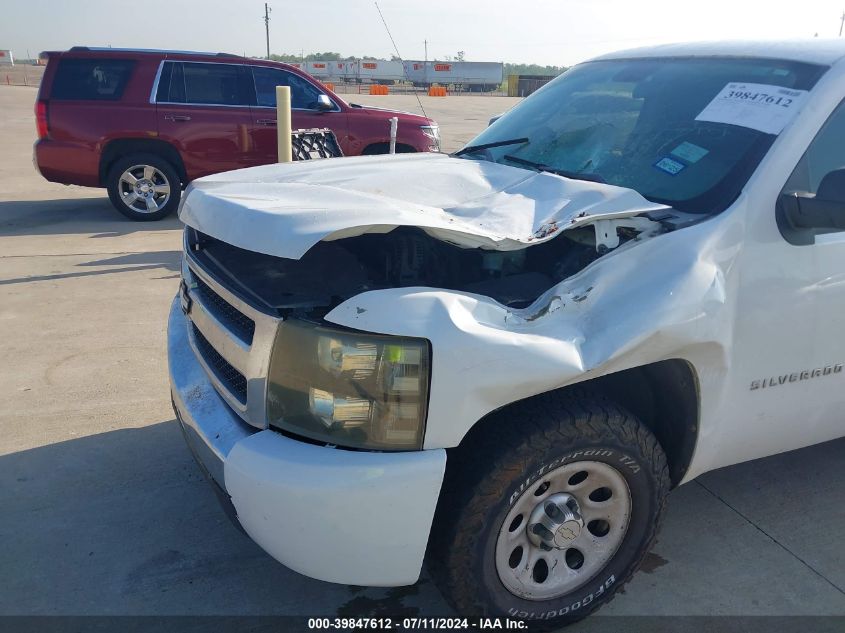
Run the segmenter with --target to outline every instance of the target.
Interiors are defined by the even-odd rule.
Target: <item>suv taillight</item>
[[[49,131],[48,126],[48,106],[46,101],[37,101],[35,105],[36,127],[39,140],[47,137]]]

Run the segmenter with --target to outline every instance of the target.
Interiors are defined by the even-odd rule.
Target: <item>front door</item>
[[[257,163],[256,150],[249,132],[252,125],[251,98],[251,79],[245,66],[231,63],[165,61],[162,68],[156,96],[159,137],[177,147],[182,157],[189,180],[209,174],[251,166]]]
[[[291,95],[292,130],[328,128],[332,130],[342,148],[347,136],[347,116],[336,104],[334,110],[322,111],[316,109],[317,97],[322,93],[318,87],[300,76],[282,69],[260,66],[252,66],[252,72],[255,86],[257,105],[253,106],[252,118],[253,128],[252,137],[257,149],[257,155],[262,165],[278,162],[276,119],[276,86],[289,86]]]
[[[748,200],[766,224],[750,226],[741,266],[742,285],[736,308],[737,319],[734,326],[732,374],[737,378],[730,383],[724,402],[729,404],[724,413],[726,434],[719,454],[726,464],[825,441],[845,435],[845,231],[793,229],[770,198]],[[801,192],[830,197],[821,185],[829,173],[845,167],[845,105],[840,105],[821,128],[783,187],[781,193]]]
[[[798,375],[798,382],[809,381],[819,396],[812,398],[815,410],[801,419],[803,431],[817,443],[845,435],[845,303],[845,231],[836,231],[829,228],[801,229],[807,234],[803,236],[790,235],[788,229],[783,227],[784,239],[789,240],[794,251],[802,254],[807,259],[812,276],[802,291],[815,305],[814,313],[796,326],[811,333],[815,361]],[[812,194],[820,199],[834,201],[839,213],[845,217],[845,192],[841,186],[842,178],[835,173],[845,169],[845,100],[834,111],[812,142],[787,182],[783,192],[804,192]]]

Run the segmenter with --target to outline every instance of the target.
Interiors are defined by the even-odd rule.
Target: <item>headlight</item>
[[[421,449],[428,399],[430,357],[428,341],[422,339],[361,333],[334,329],[295,320],[282,322],[278,330],[269,367],[267,413],[270,425],[305,437],[341,446],[387,450]]]
[[[432,146],[430,147],[431,151],[440,151],[440,147],[441,143],[440,141],[439,126],[435,125],[430,126],[421,126],[421,131],[432,140]]]

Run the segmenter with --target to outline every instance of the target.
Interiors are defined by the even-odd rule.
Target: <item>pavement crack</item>
[[[695,482],[707,492],[727,507],[770,540],[802,564],[808,569],[840,593],[845,595],[845,591],[816,569],[809,563],[778,540],[757,524],[713,490],[712,490],[696,478]]]

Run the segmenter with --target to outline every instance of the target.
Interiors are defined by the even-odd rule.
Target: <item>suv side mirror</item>
[[[334,105],[328,96],[324,94],[319,94],[317,98],[314,109],[323,112],[329,111],[334,109]]]
[[[780,201],[784,216],[793,229],[845,230],[845,167],[830,172],[824,176],[815,194],[804,192],[793,192],[781,194]]]

